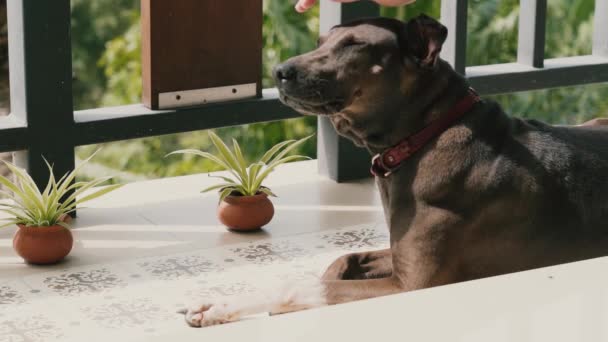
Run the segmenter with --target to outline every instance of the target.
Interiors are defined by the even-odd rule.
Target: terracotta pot
[[[69,229],[59,225],[48,227],[27,227],[19,224],[19,229],[14,236],[13,241],[13,246],[16,252],[27,262],[33,264],[52,264],[58,262],[68,255],[72,248],[73,244],[73,238]]]
[[[260,194],[253,196],[228,196],[218,205],[218,215],[219,219],[224,225],[233,230],[240,231],[249,231],[259,229],[271,221],[274,214],[274,206],[266,194]]]

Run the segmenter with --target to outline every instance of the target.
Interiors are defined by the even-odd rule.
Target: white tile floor
[[[237,234],[226,231],[215,219],[216,195],[200,195],[197,190],[214,181],[203,175],[135,183],[91,204],[80,212],[74,228],[75,248],[64,263],[49,268],[24,265],[11,248],[12,229],[0,231],[0,341],[180,341],[312,341],[367,341],[381,339],[426,341],[608,341],[608,259],[600,259],[383,298],[273,317],[260,317],[229,325],[203,329],[187,328],[175,311],[193,298],[225,296],[250,293],[277,286],[281,281],[303,279],[316,275],[336,257],[349,251],[378,248],[388,243],[380,203],[371,180],[347,184],[336,184],[317,175],[315,161],[286,165],[275,173],[268,183],[280,197],[275,199],[276,217],[261,233]]]
[[[188,304],[188,299],[244,293],[277,286],[284,280],[314,276],[336,257],[349,251],[386,245],[387,238],[380,205],[371,180],[339,185],[318,175],[315,162],[304,162],[285,166],[274,174],[268,184],[280,197],[273,200],[276,210],[274,220],[261,232],[245,234],[229,232],[217,222],[215,211],[217,202],[217,194],[200,195],[199,190],[215,180],[203,175],[134,183],[88,205],[74,222],[74,249],[66,261],[58,265],[43,267],[25,265],[12,249],[13,228],[0,231],[0,341],[76,341],[126,336],[130,339],[143,338],[173,329],[184,330],[185,326],[175,310]],[[54,308],[50,313],[40,308]]]

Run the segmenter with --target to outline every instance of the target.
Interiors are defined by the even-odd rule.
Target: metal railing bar
[[[262,99],[256,99],[214,104],[188,109],[153,111],[139,105],[100,108],[75,112],[75,122],[72,127],[64,127],[63,134],[71,136],[75,145],[83,145],[159,135],[278,120],[297,118],[300,114],[280,104],[277,89],[266,89]],[[467,68],[468,80],[483,94],[494,94],[603,82],[608,82],[608,58],[590,55],[583,56],[547,59],[543,70],[517,63],[512,63],[471,67]],[[15,118],[8,117],[0,119],[0,151],[9,151],[25,148],[28,143],[25,135],[27,128]]]
[[[379,15],[379,9],[378,5],[370,1],[353,4],[343,4],[326,1],[320,1],[320,33],[323,34],[329,31],[333,26],[364,17],[373,17]]]
[[[24,150],[28,148],[27,128],[2,128],[0,131],[2,137],[0,140],[0,152],[8,152],[19,151]]]
[[[15,115],[14,114],[10,114],[7,116],[0,117],[0,131],[2,131],[6,129],[14,129],[25,128],[27,127],[26,123]]]
[[[140,105],[134,105],[79,111],[75,113],[77,131],[75,135],[78,139],[78,145],[104,141],[104,139],[118,140],[132,138],[128,130],[119,134],[110,132],[125,124],[135,125],[137,129],[133,134],[138,137],[155,135],[161,131],[165,134],[180,131],[183,127],[166,127],[167,120],[179,121],[186,121],[188,130],[196,130],[300,117],[298,113],[280,104],[277,89],[265,89],[263,99],[234,102],[195,108],[172,111],[151,111]],[[544,70],[515,63],[500,64],[471,67],[467,68],[468,80],[477,87],[479,91],[485,94],[491,94],[529,90],[608,81],[608,59],[591,55],[583,56],[548,59]],[[516,82],[505,82],[510,79],[516,80]],[[574,74],[568,77],[562,77],[566,74]],[[244,111],[248,111],[248,115],[242,115]],[[180,116],[180,120],[174,118]]]
[[[538,68],[542,68],[544,64],[545,54],[545,38],[546,28],[547,0],[520,0],[519,25],[517,59],[518,63]]]
[[[9,37],[10,85],[12,114],[22,121],[27,122],[27,157],[15,159],[27,161],[28,171],[39,187],[45,186],[48,179],[48,170],[42,155],[54,164],[55,174],[64,174],[74,168],[74,150],[70,135],[64,133],[73,125],[72,89],[71,22],[70,0],[43,1],[31,0],[13,0],[7,2],[8,31]]]
[[[350,141],[345,138],[338,135],[327,117],[318,117],[318,138],[317,151],[319,170],[321,174],[326,175],[331,179],[340,182],[369,176],[369,153],[365,150],[357,147]],[[363,17],[373,17],[379,15],[379,6],[371,1],[349,4],[337,3],[329,1],[320,1],[320,33],[324,34],[333,26]]]
[[[139,105],[102,108],[72,112],[71,87],[71,67],[69,33],[69,0],[59,0],[45,5],[37,0],[17,0],[9,2],[9,32],[11,44],[11,92],[14,113],[9,117],[0,119],[0,151],[30,150],[27,161],[37,180],[45,179],[40,156],[44,154],[63,171],[73,168],[75,146],[262,122],[298,118],[300,114],[281,104],[276,89],[265,89],[263,98],[213,104],[201,107],[175,110],[153,111]],[[531,34],[533,38],[520,39],[521,59],[518,52],[518,63],[512,63],[466,68],[466,28],[467,0],[443,0],[442,5],[443,21],[452,33],[442,54],[461,73],[466,72],[471,84],[485,95],[603,82],[608,82],[608,0],[596,0],[596,18],[593,55],[544,60],[544,68],[539,69],[539,61],[544,55],[544,32],[540,32],[540,26],[544,27],[545,19],[533,20],[524,15],[520,35]],[[321,118],[319,130],[319,155],[332,163],[327,173],[334,179],[341,180],[356,177],[358,164],[367,163],[368,156],[361,153],[335,134],[329,123]],[[358,17],[374,15],[379,9],[370,2],[362,2],[357,5],[346,5],[323,2],[327,6],[338,6],[322,15],[321,23],[326,27]],[[522,0],[522,6],[533,6],[546,18],[546,0]],[[37,143],[27,137],[37,135]],[[25,127],[26,119],[30,125]]]
[[[441,0],[441,21],[448,29],[450,33],[442,49],[441,57],[450,63],[457,72],[464,75],[466,66],[467,32],[467,24],[468,0]]]
[[[501,64],[471,67],[467,68],[467,75],[470,83],[481,93],[486,95],[534,90],[604,82],[608,82],[608,58],[591,55],[550,59],[545,60],[544,68],[540,69],[516,63]]]
[[[4,117],[0,117],[0,152],[8,152],[26,149],[28,144],[27,132],[27,128],[24,122],[12,114]]]
[[[243,110],[250,106],[255,106],[260,103],[279,101],[279,94],[277,88],[267,88],[262,91],[262,97],[233,101],[213,103],[201,106],[180,108],[176,109],[154,110],[148,108],[141,104],[137,104],[109,107],[105,107],[75,111],[75,122],[80,123],[118,118],[123,118],[135,116],[141,116],[160,115],[172,113],[178,115],[185,113],[199,112],[203,115],[206,115],[206,111],[210,108],[223,107],[228,107],[235,110]],[[250,118],[244,117],[250,123]]]
[[[75,112],[75,128],[72,135],[76,145],[82,145],[177,133],[255,123],[281,120],[302,117],[300,114],[280,103],[276,89],[263,90],[263,98],[211,104],[200,107],[175,110],[152,111],[141,105],[132,105],[117,107],[102,108]]]

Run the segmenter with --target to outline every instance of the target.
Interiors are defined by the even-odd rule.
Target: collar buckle
[[[371,173],[375,176],[382,178],[388,178],[392,173],[398,169],[400,164],[393,168],[388,167],[383,161],[384,159],[384,153],[377,153],[372,159]]]

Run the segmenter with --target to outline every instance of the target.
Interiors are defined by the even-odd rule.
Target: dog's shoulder
[[[564,163],[564,169],[572,169],[572,163],[581,163],[604,164],[608,165],[608,129],[600,127],[574,126],[557,126],[544,123],[537,120],[527,120],[514,118],[511,131],[513,140],[522,145],[541,162],[559,165]]]
[[[442,199],[447,195],[456,194],[461,194],[463,189],[474,189],[474,192],[483,191],[486,187],[498,182],[505,177],[492,177],[495,172],[505,173],[510,171],[508,167],[496,167],[503,162],[497,161],[509,128],[510,120],[498,104],[492,101],[482,101],[476,105],[464,118],[441,134],[433,144],[420,156],[416,166],[417,170],[432,170],[432,172],[418,173],[413,186],[414,194],[426,200],[432,202]],[[465,198],[461,198],[461,202],[466,202]]]
[[[504,158],[509,160],[511,164],[517,168],[518,178],[526,178],[532,180],[537,192],[545,197],[551,197],[556,202],[559,197],[564,203],[553,203],[553,208],[568,208],[571,217],[579,217],[588,227],[597,226],[597,220],[601,219],[605,220],[608,213],[606,204],[608,189],[608,182],[604,179],[608,173],[608,130],[600,128],[550,125],[536,120],[528,120],[513,118],[512,122],[511,133],[506,144],[507,148],[503,149]]]

